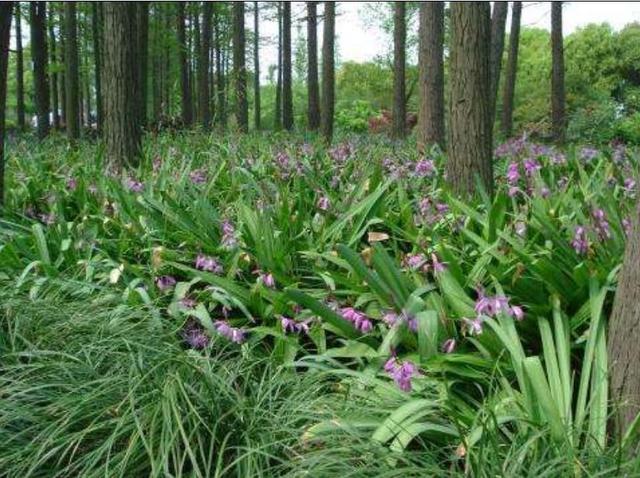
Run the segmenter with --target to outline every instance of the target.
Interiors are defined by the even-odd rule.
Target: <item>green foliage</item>
[[[378,115],[378,112],[373,109],[369,103],[365,101],[358,100],[353,102],[349,108],[343,108],[336,113],[335,124],[346,132],[365,133],[368,129],[369,119]]]

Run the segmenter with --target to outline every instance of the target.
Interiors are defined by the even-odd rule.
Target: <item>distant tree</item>
[[[259,49],[259,42],[260,38],[259,33],[259,2],[254,0],[254,121],[255,129],[258,130],[261,128],[261,110],[260,87],[260,72]]]
[[[406,13],[405,2],[401,1],[394,1],[394,95],[392,116],[393,126],[392,130],[394,138],[404,138],[406,135],[406,95],[405,72],[406,32]]]
[[[197,82],[198,88],[198,122],[205,128],[209,128],[211,116],[210,107],[210,95],[208,77],[209,65],[210,42],[212,34],[212,12],[213,3],[204,1],[202,9],[202,30],[200,38],[200,46],[198,54]]]
[[[178,9],[177,22],[178,47],[180,70],[181,98],[181,108],[182,120],[185,125],[191,125],[192,121],[191,100],[191,96],[189,75],[188,52],[188,48],[186,40],[186,30],[185,25],[186,21],[185,8],[185,2],[177,2]]]
[[[34,92],[37,120],[37,133],[39,138],[43,138],[49,133],[49,86],[47,68],[48,55],[47,44],[46,19],[46,2],[30,2],[31,42],[31,51],[33,66]]]
[[[491,36],[490,59],[490,76],[491,112],[490,114],[492,123],[494,121],[498,89],[503,55],[506,20],[508,11],[508,2],[502,1],[496,1],[493,5],[493,11],[491,19]]]
[[[283,4],[283,65],[283,83],[282,81],[283,89],[282,97],[283,105],[283,127],[287,130],[292,130],[294,125],[293,108],[292,73],[292,52],[291,29],[291,3],[286,1]]]
[[[65,37],[64,6],[58,9],[58,23],[60,31],[59,40],[59,52],[57,56],[59,64],[63,66],[60,68],[58,81],[59,85],[59,93],[61,113],[61,121],[66,129],[66,81],[65,72],[66,68],[64,67],[65,63]]]
[[[216,117],[220,125],[224,127],[226,126],[227,111],[226,102],[226,85],[224,68],[223,43],[223,19],[220,10],[221,4],[216,4],[216,10],[214,14],[215,22],[215,32],[214,39],[215,45],[216,71],[216,76],[217,110]]]
[[[326,142],[331,143],[333,132],[335,97],[335,62],[334,58],[335,30],[335,2],[328,1],[324,3],[324,19],[323,38],[322,61],[322,83],[321,116],[320,131]]]
[[[49,58],[50,72],[49,76],[50,82],[50,94],[53,111],[53,124],[54,128],[59,129],[61,125],[60,111],[59,82],[59,73],[56,72],[59,70],[59,64],[57,54],[57,44],[55,30],[55,17],[53,3],[49,1],[49,19],[48,23],[49,41]],[[55,66],[55,71],[50,71]]]
[[[24,89],[24,66],[22,42],[21,21],[21,9],[20,2],[16,2],[14,11],[15,21],[16,49],[16,88],[17,124],[20,129],[25,129],[25,112]]]
[[[505,80],[503,92],[502,121],[502,132],[504,136],[508,138],[512,135],[513,125],[513,119],[514,97],[518,60],[520,29],[522,2],[518,1],[513,3],[512,12],[512,18],[509,37],[509,48],[505,76]]]
[[[277,4],[278,33],[278,47],[277,76],[274,115],[275,113],[274,123],[275,129],[280,129],[282,126],[282,93],[283,71],[282,73],[283,65],[283,25],[282,4],[279,0]]]
[[[138,100],[137,108],[139,123],[143,128],[147,122],[147,99],[148,69],[148,47],[149,25],[149,2],[135,2],[137,7],[136,14],[136,25],[137,43],[136,52],[137,60],[136,64],[137,68],[137,74],[136,83],[138,87]]]
[[[134,167],[138,165],[141,153],[141,131],[136,110],[136,74],[137,60],[136,4],[132,2],[105,2],[103,6],[104,10],[104,108],[105,112],[104,135],[107,156],[110,163],[118,168],[128,165]]]
[[[489,86],[490,6],[489,2],[453,2],[451,8],[450,87],[450,122],[448,144],[447,176],[454,192],[464,195],[472,195],[476,190],[476,184],[478,180],[491,196],[493,187],[492,160],[492,138],[490,114]]]
[[[5,110],[6,104],[8,60],[13,2],[0,2],[0,206],[4,205],[4,144],[5,122]]]
[[[307,46],[308,68],[307,84],[308,98],[308,128],[313,131],[317,130],[320,124],[320,98],[318,74],[318,56],[317,33],[317,2],[307,2]]]
[[[444,63],[443,58],[444,50],[444,4],[440,2],[421,2],[419,16],[419,92],[418,129],[417,133],[419,150],[423,150],[426,146],[434,143],[444,148],[445,137],[444,116]]]
[[[248,129],[248,111],[247,88],[247,76],[245,62],[245,41],[244,18],[244,2],[233,2],[233,63],[236,94],[236,117],[239,129],[245,133]]]
[[[64,2],[65,36],[66,39],[64,51],[65,55],[65,68],[66,112],[66,128],[69,139],[74,140],[78,139],[80,135],[80,111],[79,70],[77,32],[76,3],[72,2]]]
[[[552,69],[551,101],[552,117],[552,132],[554,141],[559,144],[564,143],[566,127],[564,69],[564,61],[562,23],[562,2],[557,2],[552,2],[551,29]]]

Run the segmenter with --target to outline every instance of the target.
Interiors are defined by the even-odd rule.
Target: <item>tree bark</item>
[[[505,28],[508,9],[508,2],[500,1],[494,2],[493,13],[491,19],[490,81],[491,107],[490,117],[493,124],[495,118],[496,104],[500,78],[501,69],[504,47]]]
[[[19,1],[15,6],[15,24],[16,46],[16,84],[17,122],[19,129],[24,130],[25,128],[25,113],[24,90],[24,66],[22,42],[21,19],[21,7]]]
[[[278,29],[278,51],[277,72],[277,76],[275,100],[275,118],[274,125],[276,129],[280,129],[282,126],[282,85],[283,75],[282,71],[283,67],[283,25],[282,6],[282,2],[278,2],[277,5]]]
[[[283,95],[283,125],[286,130],[291,131],[294,125],[293,108],[292,73],[292,58],[291,35],[291,2],[283,2]]]
[[[476,183],[478,179],[490,196],[493,189],[492,160],[492,136],[490,115],[489,86],[489,76],[490,4],[483,2],[457,2],[451,4],[451,14],[450,91],[450,122],[448,146],[449,154],[447,165],[447,177],[455,193],[468,196],[476,192]]]
[[[418,119],[418,130],[417,134],[419,151],[424,151],[428,145],[437,144],[444,149],[445,138],[444,111],[444,4],[440,2],[421,2],[419,13],[419,77],[420,93]]]
[[[512,19],[509,38],[509,48],[505,76],[505,81],[503,93],[502,126],[503,135],[508,138],[512,135],[513,127],[513,120],[514,98],[516,81],[518,57],[522,1],[513,2],[512,13]]]
[[[7,80],[8,58],[10,42],[10,34],[12,14],[13,2],[0,2],[0,208],[4,203],[4,150],[5,116],[7,85]]]
[[[322,87],[321,110],[321,122],[320,126],[321,134],[329,145],[332,141],[333,131],[335,93],[335,66],[334,53],[335,31],[335,3],[330,1],[324,2],[324,20],[323,39],[322,62]]]
[[[66,84],[65,69],[64,67],[60,69],[59,76],[59,90],[61,114],[61,119],[62,125],[66,128],[67,121],[66,118]],[[63,8],[60,8],[58,12],[58,22],[60,30],[59,41],[59,52],[58,57],[60,65],[65,65],[65,29]]]
[[[208,79],[209,67],[209,57],[210,43],[212,28],[211,24],[212,18],[212,3],[204,1],[202,9],[203,16],[198,57],[197,79],[198,95],[198,122],[205,128],[209,128],[211,116],[210,109],[210,95]]]
[[[148,46],[149,24],[149,2],[135,2],[137,7],[136,16],[137,48],[137,58],[136,62],[137,70],[138,102],[137,110],[139,123],[143,128],[147,125],[148,71]]]
[[[260,71],[259,48],[260,39],[259,32],[259,2],[254,0],[254,125],[256,130],[261,129],[261,102],[260,79]]]
[[[215,30],[215,34],[214,38],[215,44],[216,72],[217,77],[216,81],[217,85],[217,116],[218,122],[222,127],[226,127],[227,114],[226,101],[226,85],[224,69],[224,61],[222,50],[222,22],[220,16],[216,12]]]
[[[46,2],[30,2],[30,9],[31,31],[31,50],[33,65],[34,95],[37,118],[37,134],[40,139],[44,138],[49,133],[49,88],[47,68],[47,64],[48,54],[46,36]]]
[[[92,107],[91,99],[90,72],[89,63],[90,63],[88,43],[88,36],[85,29],[85,34],[82,35],[82,67],[83,71],[82,78],[83,76],[84,100],[85,112],[84,116],[86,125],[90,128],[92,123],[91,119]],[[83,15],[84,19],[84,24],[88,26],[87,15],[86,11]]]
[[[64,2],[65,22],[65,33],[66,39],[64,53],[65,51],[65,79],[66,101],[66,125],[68,138],[73,141],[79,138],[80,134],[79,99],[79,82],[78,59],[76,4],[73,2]]]
[[[611,394],[616,413],[615,422],[619,438],[623,435],[640,411],[640,369],[638,365],[640,358],[640,304],[640,200],[638,200],[633,219],[632,232],[628,239],[622,267],[620,274],[611,317],[609,322],[608,339],[608,351]]]
[[[394,92],[392,114],[392,129],[393,137],[400,139],[406,137],[406,95],[405,72],[405,54],[406,32],[406,10],[404,1],[396,1],[394,4],[394,67],[393,84]]]
[[[239,129],[243,132],[248,132],[248,103],[246,91],[247,79],[245,60],[245,41],[244,18],[244,2],[233,2],[233,60],[234,76],[236,84],[236,117]]]
[[[61,125],[60,110],[60,97],[59,99],[58,80],[59,74],[55,73],[50,73],[50,80],[51,88],[50,88],[53,112],[53,125],[55,129],[59,129]],[[49,2],[49,20],[48,24],[49,38],[49,51],[50,65],[58,65],[56,50],[56,36],[54,26],[55,13],[53,3]]]
[[[136,111],[136,88],[135,83],[137,59],[136,54],[137,35],[136,30],[136,5],[132,2],[104,2],[104,8],[104,105],[105,113],[104,134],[107,157],[110,163],[119,168],[126,165],[137,167],[141,152],[141,140],[140,127],[137,123],[138,115]]]
[[[552,102],[552,132],[554,141],[559,144],[564,143],[566,126],[565,107],[564,63],[563,45],[562,10],[562,2],[556,2],[552,2],[551,29],[552,57]]]
[[[188,49],[186,39],[186,34],[185,23],[186,19],[185,12],[185,2],[177,2],[178,12],[177,19],[178,23],[177,27],[180,70],[181,94],[181,107],[182,121],[185,126],[192,125],[191,96],[189,78]]]
[[[313,131],[317,130],[320,124],[320,99],[318,73],[318,56],[317,33],[317,2],[307,2],[307,48],[308,70],[307,84],[308,94],[308,128]]]
[[[101,131],[103,120],[103,113],[101,85],[102,42],[101,38],[102,32],[102,21],[101,17],[102,5],[97,2],[92,2],[92,25],[93,37],[94,59],[95,82],[96,100],[96,121],[98,133]]]

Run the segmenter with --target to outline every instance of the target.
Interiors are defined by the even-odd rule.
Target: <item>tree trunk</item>
[[[171,52],[169,44],[166,41],[167,32],[169,32],[171,28],[171,18],[172,13],[170,10],[172,4],[168,2],[162,6],[164,6],[163,12],[162,37],[163,68],[162,109],[163,115],[170,117],[172,112],[171,107]]]
[[[259,50],[259,2],[254,1],[254,77],[254,119],[255,129],[258,130],[261,128],[261,110],[260,87],[260,73]]]
[[[132,2],[104,2],[104,74],[103,78],[105,90],[103,106],[105,110],[104,134],[107,157],[110,163],[119,168],[125,165],[137,166],[141,153],[141,129],[137,123],[138,115],[136,111],[136,90],[135,81],[137,60],[136,53],[137,36],[136,29],[136,5]]]
[[[66,122],[67,134],[70,140],[75,140],[79,138],[80,134],[79,111],[79,82],[78,59],[76,5],[74,2],[64,2],[65,20],[65,34],[66,38],[65,47],[65,65],[66,115]]]
[[[0,2],[0,208],[4,203],[4,141],[6,96],[7,90],[7,80],[8,58],[10,42],[10,34],[13,2]]]
[[[559,144],[563,144],[565,137],[566,120],[565,115],[565,96],[564,73],[563,39],[562,24],[562,2],[554,2],[552,4],[551,37],[552,51],[552,132],[554,141]]]
[[[60,69],[58,82],[59,84],[59,92],[61,113],[61,120],[66,130],[67,121],[66,118],[66,84],[65,69],[64,67]],[[58,22],[60,30],[59,41],[59,52],[58,57],[60,65],[65,65],[65,31],[63,7],[58,12]]]
[[[291,2],[283,2],[283,91],[282,95],[283,99],[283,126],[286,130],[291,131],[294,125],[293,108],[292,75],[292,60],[291,37]]]
[[[314,131],[318,129],[320,122],[320,101],[318,71],[318,56],[317,33],[317,2],[307,2],[307,48],[308,70],[307,86],[308,92],[308,126],[310,130]]]
[[[16,45],[16,82],[17,122],[19,129],[24,130],[25,128],[25,113],[24,90],[24,67],[22,41],[21,22],[21,9],[19,1],[15,6],[15,23]]]
[[[48,56],[46,36],[46,2],[30,2],[31,38],[31,50],[33,66],[34,95],[37,118],[37,133],[39,138],[43,138],[49,133],[49,89],[47,69],[47,60]]]
[[[185,12],[185,2],[177,2],[178,12],[178,23],[177,27],[180,70],[181,92],[181,105],[182,121],[185,126],[192,125],[191,96],[189,78],[188,49],[187,48],[185,24],[186,19]]]
[[[50,90],[51,94],[53,113],[53,125],[55,129],[59,129],[61,125],[60,110],[60,104],[58,79],[59,75],[55,72],[50,75],[50,80],[51,86]],[[49,38],[50,65],[58,65],[56,50],[56,37],[54,25],[55,16],[53,3],[49,3],[49,20],[48,24]]]
[[[101,85],[101,64],[102,46],[101,33],[102,35],[101,27],[102,21],[101,17],[102,5],[97,2],[92,2],[92,25],[93,37],[94,59],[95,82],[96,100],[96,121],[98,133],[101,131],[103,119],[103,113]]]
[[[198,87],[198,122],[205,128],[210,127],[210,96],[208,79],[209,67],[209,59],[210,41],[212,28],[211,24],[212,18],[212,3],[208,2],[203,2],[203,8],[202,30],[200,38],[200,45],[198,57],[197,79]]]
[[[282,2],[278,2],[277,5],[278,29],[278,51],[277,72],[277,76],[275,100],[275,116],[274,127],[279,130],[282,126],[282,82],[283,76],[282,72],[283,64],[283,29],[282,6]]]
[[[324,20],[323,39],[322,62],[322,87],[321,110],[321,122],[320,126],[321,132],[326,142],[330,145],[333,134],[333,123],[335,96],[335,66],[334,57],[335,25],[335,3],[330,1],[324,2]]]
[[[244,17],[244,2],[233,2],[233,60],[234,76],[236,84],[236,117],[239,129],[243,132],[248,132],[248,103],[246,91],[247,78],[245,62],[245,40]]]
[[[514,99],[517,70],[519,43],[522,2],[513,2],[512,13],[512,19],[509,40],[509,49],[505,77],[505,81],[503,93],[502,126],[503,135],[507,138],[511,137],[513,128],[513,119]]]
[[[492,124],[495,120],[495,115],[497,98],[504,47],[504,43],[506,19],[508,11],[508,2],[500,1],[494,2],[491,23],[490,78],[490,95],[491,107],[490,116]]]
[[[444,64],[443,60],[444,36],[444,4],[440,2],[421,2],[419,14],[419,75],[420,93],[418,119],[418,130],[417,134],[419,151],[424,151],[427,146],[435,143],[444,149],[445,137],[444,114]]]
[[[217,114],[218,122],[222,127],[226,127],[226,90],[224,70],[224,64],[222,50],[222,22],[219,15],[216,12],[215,35],[214,39],[215,43],[215,49],[217,84]]]
[[[83,45],[82,51],[83,79],[84,90],[85,120],[87,126],[91,127],[92,122],[91,120],[92,106],[91,101],[90,70],[89,65],[90,61],[89,57],[88,36],[85,29],[85,33],[82,37]],[[87,13],[84,14],[85,25],[87,25]]]
[[[138,110],[138,122],[143,129],[147,124],[148,72],[148,49],[149,15],[149,2],[135,2],[137,7],[136,17],[137,39],[137,58],[136,62],[137,68],[138,101],[137,112]]]
[[[392,114],[392,129],[393,137],[399,139],[406,137],[406,96],[405,73],[405,54],[406,32],[406,10],[404,1],[396,1],[394,4],[394,67],[393,84],[394,92]]]
[[[640,411],[640,369],[638,365],[640,358],[640,304],[640,200],[637,201],[635,216],[633,220],[633,229],[628,239],[622,267],[620,274],[611,317],[609,322],[608,339],[608,347],[610,382],[613,402],[616,412],[615,419],[618,437],[623,435]]]
[[[476,182],[478,179],[489,195],[492,194],[493,185],[492,164],[492,138],[490,114],[489,87],[489,75],[490,4],[485,2],[457,2],[451,4],[450,98],[450,124],[448,142],[447,176],[454,192],[463,195],[470,195],[476,192]]]

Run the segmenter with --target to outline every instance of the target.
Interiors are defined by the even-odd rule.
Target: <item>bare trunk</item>
[[[96,122],[98,131],[101,131],[103,119],[102,93],[101,88],[101,77],[102,73],[101,69],[102,57],[102,41],[101,37],[102,33],[102,20],[101,15],[102,9],[102,5],[96,2],[92,3],[92,24],[93,36],[94,58],[95,83],[96,99]]]
[[[335,3],[328,1],[324,3],[324,20],[323,39],[322,62],[322,87],[321,110],[321,122],[320,126],[321,132],[326,142],[330,144],[332,140],[333,132],[334,109],[335,99],[335,68],[334,53],[335,31]]]
[[[503,95],[502,124],[502,131],[504,136],[508,138],[512,135],[513,125],[513,120],[514,98],[516,81],[518,57],[520,29],[522,2],[513,2],[512,15],[512,19],[509,38],[509,50],[508,54]]]
[[[282,6],[282,2],[278,2],[277,6],[278,26],[278,51],[277,74],[275,101],[275,118],[274,125],[276,129],[280,129],[282,126],[282,82],[283,76],[282,72],[283,46],[283,39],[282,41],[283,31]]]
[[[208,79],[209,67],[209,55],[211,34],[212,28],[211,24],[212,18],[212,3],[204,1],[203,6],[202,33],[201,31],[200,44],[198,58],[197,81],[198,85],[198,122],[205,128],[209,128],[211,119],[210,106],[210,95]]]
[[[291,2],[283,2],[283,79],[283,91],[282,95],[283,105],[283,125],[286,130],[292,130],[294,125],[293,110],[292,75],[292,61],[291,38]]]
[[[16,45],[16,82],[17,122],[18,126],[21,130],[25,130],[25,114],[24,91],[24,67],[22,41],[21,22],[21,12],[20,3],[18,2],[15,7],[15,23]]]
[[[317,130],[320,124],[320,99],[318,73],[318,56],[317,33],[317,2],[307,2],[307,46],[308,68],[307,89],[308,87],[308,126],[310,130]]]
[[[233,60],[234,76],[236,84],[236,117],[239,129],[243,132],[247,132],[248,128],[248,104],[246,92],[247,77],[245,62],[245,41],[244,18],[244,2],[233,2],[233,24],[234,28],[233,35]]]
[[[58,87],[58,74],[52,73],[50,76],[50,93],[52,102],[53,116],[53,125],[55,129],[60,129],[60,103]],[[48,24],[49,38],[49,53],[50,65],[57,64],[56,47],[56,38],[54,26],[54,19],[55,17],[53,4],[49,2],[49,20]]]
[[[496,105],[500,76],[504,45],[506,19],[508,11],[508,2],[498,1],[494,3],[491,21],[491,40],[490,63],[490,94],[491,108],[490,117],[493,124],[495,117]]]
[[[406,137],[406,107],[405,60],[406,26],[406,14],[405,3],[397,0],[394,4],[394,68],[393,83],[394,93],[392,113],[393,126],[392,131],[394,137],[399,139]]]
[[[148,48],[149,2],[136,2],[137,9],[136,14],[136,22],[137,44],[136,53],[137,59],[136,63],[137,69],[138,104],[137,109],[139,122],[141,127],[145,127],[147,122],[147,99],[148,69]]]
[[[454,192],[463,195],[470,195],[476,192],[476,181],[479,181],[490,196],[493,188],[492,161],[492,137],[490,116],[489,85],[490,4],[483,2],[461,2],[451,4],[451,22],[452,26],[450,64],[450,122],[448,148],[447,176]]]
[[[65,14],[65,34],[66,38],[65,47],[65,79],[66,101],[66,120],[67,134],[70,140],[75,140],[79,138],[80,134],[80,113],[79,109],[80,105],[78,60],[77,28],[76,9],[76,4],[72,2],[64,2]]]
[[[565,108],[564,64],[562,22],[562,2],[552,2],[551,38],[552,48],[552,108],[552,133],[555,142],[559,144],[564,143],[566,125]]]
[[[227,116],[226,111],[226,85],[224,67],[224,61],[222,49],[222,22],[216,13],[215,31],[215,35],[214,39],[215,43],[216,70],[217,80],[217,114],[218,122],[221,126],[226,127],[226,120]]]
[[[177,24],[180,71],[181,91],[181,111],[183,124],[187,126],[192,124],[191,97],[189,78],[188,51],[186,41],[185,18],[185,3],[177,2],[178,12]]]
[[[10,40],[10,34],[13,2],[0,2],[0,208],[4,203],[4,147],[5,113],[7,85],[7,79],[8,59]]]
[[[254,1],[254,77],[254,119],[255,129],[258,130],[261,128],[261,110],[260,87],[260,73],[259,50],[259,2]]]
[[[46,2],[30,2],[30,8],[31,30],[31,47],[33,66],[34,92],[37,120],[37,129],[38,137],[42,139],[49,133],[49,88],[47,68],[47,64],[48,54],[46,36]]]

